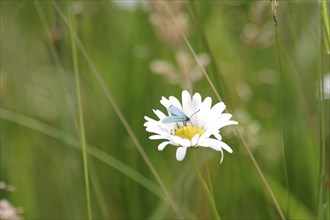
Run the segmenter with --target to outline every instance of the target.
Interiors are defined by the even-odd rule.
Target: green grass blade
[[[135,145],[143,159],[149,168],[159,184],[168,200],[169,205],[171,205],[174,211],[178,218],[182,219],[183,215],[180,209],[178,208],[176,203],[171,196],[165,186],[160,176],[153,165],[150,159],[146,153],[143,148],[131,127],[114,99],[111,94],[100,73],[98,72],[96,67],[79,39],[77,35],[74,35],[78,47],[80,51],[85,58],[89,65],[92,70],[92,72],[96,78],[108,100],[111,104],[115,111],[118,117],[124,126]],[[67,19],[55,1],[52,1],[53,4],[57,12],[58,12],[62,19],[69,29],[72,29]]]
[[[0,118],[7,121],[21,125],[37,131],[68,144],[76,149],[81,150],[81,148],[78,140],[72,136],[64,133],[56,128],[31,118],[18,113],[13,112],[6,109],[0,108]],[[166,201],[161,192],[160,188],[148,179],[124,163],[103,151],[92,145],[88,144],[88,154],[89,154],[99,160],[113,168],[117,170],[124,175],[125,175],[141,185],[160,198]]]
[[[326,37],[325,41],[326,45],[327,53],[330,54],[330,25],[329,16],[327,8],[327,2],[329,3],[328,1],[324,0],[322,2],[321,8],[322,6],[322,13],[323,19],[325,30],[325,37]]]
[[[84,122],[82,106],[82,101],[79,76],[78,61],[76,43],[74,36],[75,23],[72,10],[69,11],[71,20],[70,18],[71,23],[70,36],[72,49],[73,67],[75,81],[76,87],[77,100],[78,108],[79,127],[80,137],[80,141],[82,150],[83,164],[84,169],[85,185],[87,203],[87,207],[88,219],[91,220],[92,218],[92,212],[91,203],[90,192],[89,177],[88,164],[87,147],[85,133]],[[71,4],[69,4],[70,9],[71,8]]]

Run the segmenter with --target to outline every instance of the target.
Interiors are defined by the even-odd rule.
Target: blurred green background
[[[87,219],[87,205],[78,116],[79,112],[69,26],[78,36],[73,41],[76,46],[85,135],[89,148],[88,160],[92,214],[94,219],[169,219],[178,217],[166,197],[108,99],[105,90],[112,96],[153,165],[177,207],[187,219],[212,218],[210,205],[195,172],[190,153],[182,163],[175,160],[175,147],[168,147],[162,152],[157,150],[158,141],[151,140],[143,125],[145,115],[155,118],[152,109],[164,110],[159,102],[161,96],[181,96],[182,89],[187,87],[183,73],[191,74],[195,71],[196,78],[191,80],[192,91],[201,93],[202,97],[212,96],[214,104],[218,101],[208,82],[201,72],[180,33],[185,33],[196,54],[207,53],[205,67],[213,83],[227,106],[254,155],[287,219],[320,219],[329,218],[329,117],[329,90],[325,91],[324,99],[320,99],[320,80],[330,72],[329,55],[327,51],[329,36],[325,34],[325,14],[321,12],[321,4],[316,1],[281,1],[277,8],[277,28],[274,27],[270,1],[189,1],[181,3],[169,2],[165,3],[135,1],[12,1],[1,0],[1,70],[0,96],[1,104],[1,171],[0,180],[15,186],[15,192],[1,191],[1,199],[6,198],[15,206],[23,209],[22,217],[26,219]],[[225,153],[224,162],[219,166],[220,154],[204,148],[197,151],[201,172],[213,193],[217,209],[222,219],[276,219],[280,217],[271,199],[240,139],[229,126],[221,130],[223,138],[234,150],[233,154]],[[179,22],[175,24],[165,5]],[[101,75],[102,86],[94,73]],[[324,6],[329,10],[329,3]]]

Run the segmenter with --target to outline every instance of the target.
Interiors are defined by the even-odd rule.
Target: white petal
[[[206,130],[205,131],[201,136],[199,140],[199,143],[201,143],[205,140],[207,139],[212,135],[213,131],[213,130],[208,129]]]
[[[195,114],[191,117],[189,116],[190,117],[190,121],[192,126],[202,127],[201,125],[202,123],[200,114],[199,112]]]
[[[148,117],[149,116],[143,116],[145,117],[143,118],[149,122],[153,122],[151,121],[158,122],[153,119]]]
[[[235,125],[239,123],[235,121],[229,121],[225,123],[224,124],[223,122],[221,127],[218,128],[220,128],[230,125]]]
[[[150,124],[150,122],[145,122],[143,125],[146,127],[148,127]]]
[[[205,133],[201,135],[198,140],[197,146],[201,146],[202,143],[208,138],[210,137],[205,135],[208,135]]]
[[[161,151],[169,144],[171,143],[167,141],[168,142],[162,142],[162,143],[158,145],[158,150]]]
[[[198,111],[199,109],[200,111],[201,103],[201,95],[199,93],[195,93],[192,99],[192,107],[194,112]]]
[[[221,151],[220,141],[219,141],[215,139],[209,138],[200,143],[200,146],[204,147],[208,147],[213,149],[217,151]]]
[[[223,162],[224,156],[222,149],[221,149],[220,153],[221,151],[221,155],[220,164]]]
[[[204,110],[210,110],[211,109],[212,101],[211,97],[206,97],[203,102],[201,106],[201,111]]]
[[[191,102],[191,98],[190,93],[186,90],[185,89],[182,93],[182,108],[184,112],[188,115],[192,114],[193,108],[192,110]]]
[[[220,144],[221,148],[225,149],[227,152],[232,153],[233,151],[227,144],[221,141],[220,140]]]
[[[187,148],[188,147],[178,147],[178,148],[176,152],[176,158],[178,161],[182,161],[184,158],[186,154]]]
[[[213,133],[213,134],[220,142],[222,140],[222,136],[218,133]]]
[[[221,163],[222,163],[224,156],[222,148],[222,144],[223,142],[213,139],[209,138],[210,139],[206,139],[204,142],[200,144],[200,146],[205,147],[209,147],[215,150],[220,152],[221,154],[220,164]],[[228,144],[227,146],[229,147]]]
[[[191,121],[199,127],[204,128],[207,122],[210,115],[210,111],[212,100],[210,97],[207,97],[200,106],[200,110],[197,114],[195,119],[195,117],[192,117]]]
[[[207,129],[208,129],[212,130],[212,134],[215,131],[219,130],[220,128],[230,125],[232,125],[239,124],[235,121],[222,121],[221,119],[216,121],[212,124],[209,124]]]
[[[158,134],[165,132],[157,126],[149,126],[146,128],[146,132],[147,131],[151,133],[160,133]]]
[[[176,143],[177,146],[181,145],[179,144],[182,138],[174,135],[171,135],[170,138],[173,143]]]
[[[215,139],[209,138],[205,140],[198,145],[204,147],[209,147],[215,150],[220,151],[221,149],[222,148],[227,151],[227,152],[232,153],[233,151],[227,144],[221,141]]]
[[[180,145],[186,147],[190,147],[191,146],[191,142],[187,139],[182,139],[182,137],[179,143]]]
[[[162,97],[161,101],[160,101],[163,106],[167,109],[168,109],[168,108],[171,104],[171,103],[167,98],[163,97]]]
[[[161,135],[153,135],[149,137],[150,140],[154,140],[167,139],[167,138]]]
[[[231,114],[227,113],[222,113],[220,116],[221,119],[222,117],[222,120],[231,120],[229,119],[233,116]]]
[[[169,99],[172,105],[173,105],[179,108],[180,109],[182,109],[181,103],[179,101],[176,97],[172,96],[170,96]]]
[[[167,139],[170,134],[169,131],[166,127],[164,127],[158,123],[159,124],[151,124],[146,127],[146,131],[150,132],[151,133],[155,133],[166,137]]]
[[[180,137],[174,135],[170,135],[172,136],[169,136],[169,138],[172,142],[173,145],[178,146],[187,147],[191,147],[191,143],[190,140],[186,139],[184,139]]]
[[[167,116],[161,111],[157,109],[155,111],[153,108],[153,112],[157,115],[157,117],[161,120]]]
[[[200,136],[201,135],[197,134],[192,138],[191,143],[192,146],[196,146],[198,142]]]
[[[212,114],[220,115],[224,110],[226,107],[226,105],[222,102],[220,102],[216,104],[211,108]]]
[[[224,123],[228,121],[230,121],[230,119],[232,116],[231,114],[227,113],[223,113],[219,115],[218,116],[214,122],[219,124]]]
[[[214,125],[217,120],[218,120],[221,115],[221,114],[225,108],[225,104],[223,102],[219,102],[211,108],[211,109],[208,113],[208,119],[204,127],[206,129],[208,129]]]

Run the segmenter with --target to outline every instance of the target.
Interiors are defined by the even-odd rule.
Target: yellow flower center
[[[175,135],[180,137],[184,139],[188,139],[190,140],[197,134],[199,134],[201,136],[204,132],[204,130],[196,126],[187,126],[180,128],[175,131]]]

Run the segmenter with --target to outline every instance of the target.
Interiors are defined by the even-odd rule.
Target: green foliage
[[[1,168],[0,179],[15,186],[16,192],[1,192],[1,199],[5,198],[24,210],[22,216],[26,219],[88,219],[87,209],[85,175],[88,175],[93,219],[165,219],[183,217],[188,219],[199,218],[213,218],[217,210],[221,219],[276,219],[280,217],[275,205],[241,141],[231,127],[220,130],[223,138],[234,150],[234,154],[225,154],[224,162],[219,166],[220,154],[202,148],[195,151],[200,165],[196,174],[190,153],[182,163],[175,160],[175,147],[167,147],[162,153],[157,150],[158,141],[149,140],[143,125],[145,115],[153,117],[152,109],[161,109],[159,101],[162,96],[181,96],[181,85],[171,83],[165,76],[154,74],[150,66],[152,60],[161,59],[175,65],[175,51],[179,48],[190,52],[184,40],[176,47],[170,46],[160,39],[150,21],[150,9],[141,3],[131,8],[123,7],[121,1],[16,1],[2,0],[0,10],[1,46],[0,67],[0,120]],[[211,57],[211,63],[205,69],[234,119],[239,122],[238,128],[242,133],[287,219],[302,219],[329,218],[329,173],[328,164],[330,139],[329,132],[329,99],[322,100],[318,99],[320,82],[325,75],[330,73],[330,61],[325,46],[330,44],[321,34],[329,38],[329,21],[325,20],[322,27],[319,20],[329,17],[326,3],[317,3],[280,1],[277,10],[277,26],[274,27],[269,1],[193,1],[182,9],[189,18],[189,42],[196,53],[207,52]],[[193,87],[193,92],[200,92],[202,97],[211,96],[215,104],[218,100],[204,75]],[[84,123],[84,133],[80,129],[74,68],[78,71],[82,105],[80,110]],[[80,138],[86,138],[88,173],[84,171]],[[125,118],[124,124],[107,93],[111,95]],[[72,44],[77,45],[77,67],[73,65]],[[151,166],[137,147],[139,143],[150,160]],[[71,25],[70,16],[74,16],[75,28]],[[127,125],[131,128],[133,135],[127,131]]]

